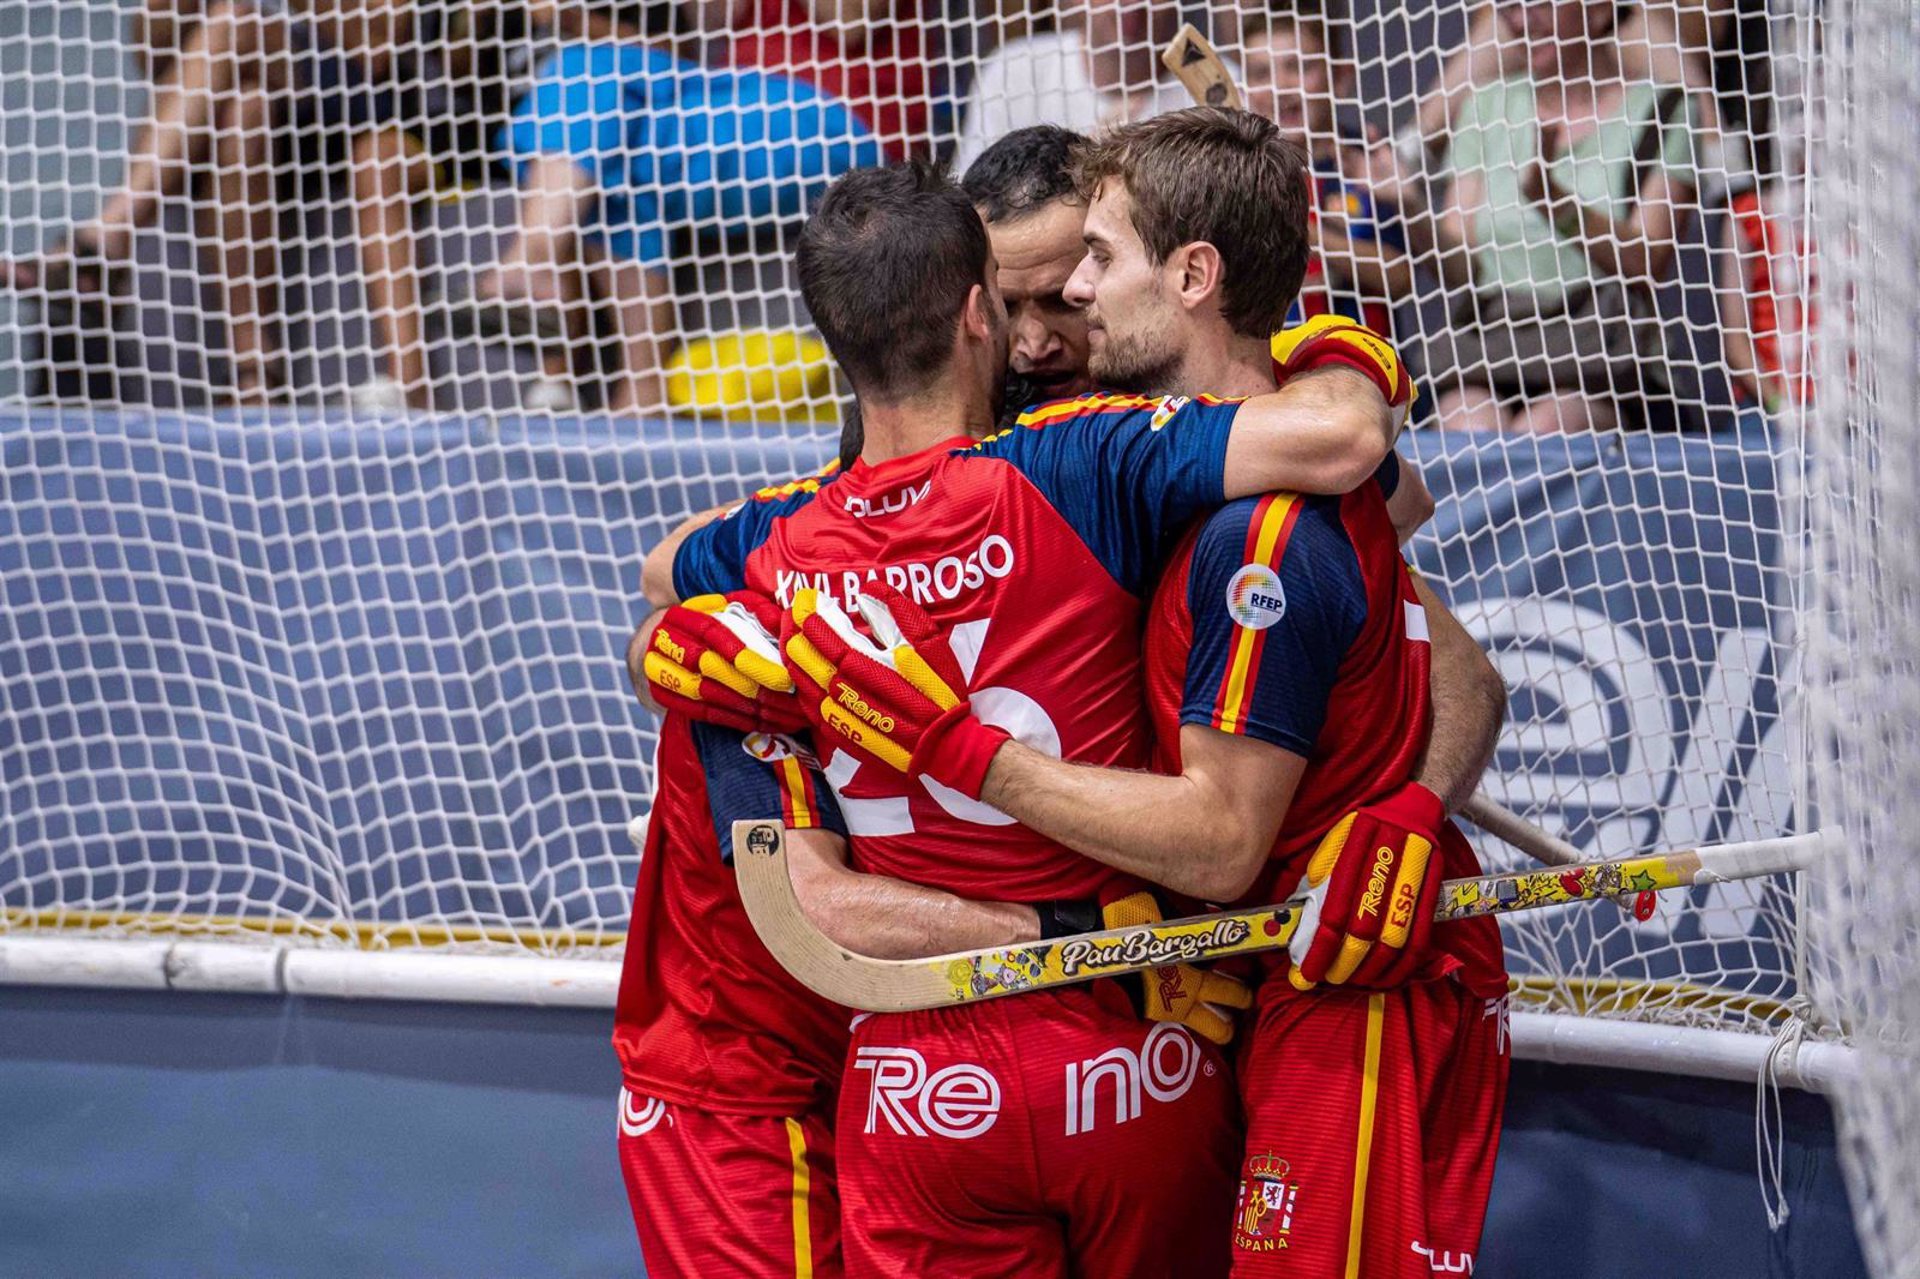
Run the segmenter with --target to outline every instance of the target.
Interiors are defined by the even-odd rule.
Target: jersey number
[[[908,797],[848,798],[844,792],[863,766],[869,768],[847,751],[836,750],[822,771],[835,792],[850,835],[864,837],[908,835],[915,830]],[[983,722],[1006,730],[1023,744],[1057,758],[1062,755],[1059,731],[1048,713],[1029,695],[1000,685],[971,691],[972,712]],[[924,776],[919,782],[947,814],[961,821],[984,826],[1013,825],[1015,820],[982,802],[967,797]],[[991,618],[955,624],[950,633],[950,644],[963,674],[970,682],[982,654]]]

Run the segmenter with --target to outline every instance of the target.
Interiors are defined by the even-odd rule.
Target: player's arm
[[[1072,764],[1010,741],[994,755],[980,798],[1036,831],[1094,859],[1203,901],[1228,902],[1247,892],[1266,860],[1304,769],[1306,758],[1260,741],[1187,724],[1181,728],[1182,774],[1170,776]]]
[[[1021,414],[1013,429],[985,439],[976,448],[1018,468],[1123,589],[1146,595],[1180,529],[1232,498],[1279,490],[1321,494],[1345,493],[1361,485],[1382,465],[1414,392],[1390,343],[1348,319],[1324,316],[1275,336],[1272,353],[1280,390],[1248,400],[1225,401],[1209,396],[1092,396],[1040,406]]]
[[[1184,589],[1192,630],[1180,709],[1182,773],[1177,777],[1148,777],[1071,765],[1011,744],[996,754],[982,798],[1033,828],[1094,857],[1208,901],[1234,901],[1251,886],[1270,852],[1321,728],[1342,658],[1365,622],[1365,592],[1354,548],[1332,504],[1273,495],[1229,504],[1207,519],[1183,567],[1176,563],[1163,590]]]
[[[1491,761],[1507,710],[1507,688],[1488,656],[1416,571],[1411,578],[1426,615],[1431,647],[1430,695],[1433,713],[1428,743],[1416,772],[1416,781],[1441,799],[1447,811],[1455,812],[1472,796]]]
[[[1241,407],[1228,440],[1222,494],[1229,499],[1280,489],[1322,494],[1349,492],[1370,477],[1390,449],[1396,434],[1394,419],[1376,383],[1353,368],[1328,366],[1293,377],[1278,391],[1247,400]]]
[[[675,558],[681,547],[694,533],[725,516],[734,504],[724,504],[691,516],[648,552],[643,561],[641,576],[641,589],[646,600],[655,607],[662,607],[680,602],[674,584],[673,568]]]
[[[1279,490],[1338,495],[1352,490],[1372,476],[1391,449],[1415,397],[1412,382],[1390,341],[1344,316],[1319,316],[1276,335],[1271,345],[1279,390],[1247,400],[1234,421],[1225,456],[1224,497],[1230,499]]]
[[[1396,482],[1387,497],[1387,511],[1398,542],[1402,546],[1433,517],[1436,509],[1435,501],[1418,467],[1407,459],[1395,454],[1395,472]]]
[[[912,958],[1037,941],[1042,937],[1039,913],[1034,906],[1016,903],[971,901],[934,888],[893,878],[856,872],[848,866],[846,840],[826,830],[796,831],[788,841],[789,870],[797,898],[810,921],[841,947],[877,958]]]
[[[1364,590],[1351,543],[1335,516],[1294,497],[1279,495],[1230,504],[1210,518],[1195,545],[1187,586],[1196,624],[1182,713],[1183,773],[1170,777],[1068,763],[1011,741],[1007,733],[972,718],[961,677],[942,636],[922,626],[902,639],[882,624],[879,645],[845,636],[850,627],[831,604],[795,603],[800,635],[785,635],[786,652],[804,705],[827,731],[883,763],[958,790],[1091,857],[1203,900],[1232,900],[1252,883],[1274,840],[1310,753],[1341,661],[1365,617]],[[1230,599],[1230,588],[1244,575],[1260,584],[1261,598]]]
[[[1042,936],[1041,912],[1031,905],[969,901],[933,888],[851,870],[847,864],[846,826],[833,794],[794,737],[748,738],[738,731],[697,720],[689,726],[705,781],[712,819],[723,856],[730,856],[732,823],[741,820],[779,820],[788,828],[790,872],[797,897],[812,923],[843,946],[879,958],[917,957],[1038,940]]]

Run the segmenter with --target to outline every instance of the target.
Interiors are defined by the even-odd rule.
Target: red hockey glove
[[[1418,393],[1394,347],[1385,337],[1351,319],[1324,313],[1272,336],[1270,347],[1276,380],[1283,385],[1290,376],[1327,364],[1342,364],[1367,375],[1376,384],[1387,402],[1396,434],[1403,426]]]
[[[992,756],[1011,735],[972,717],[967,683],[943,632],[919,606],[893,589],[875,583],[865,588],[856,603],[875,638],[868,640],[830,597],[809,589],[797,592],[783,625],[782,646],[804,706],[824,744],[831,742],[911,776],[926,776],[971,798],[978,798]]]
[[[651,632],[636,632],[628,652],[628,671],[638,693],[644,688],[660,706],[701,721],[743,732],[791,733],[805,730],[809,723],[793,691],[793,683],[780,659],[777,635],[781,616],[777,605],[765,596],[743,591],[725,595],[702,595],[668,609]]]
[[[1418,783],[1409,783],[1380,802],[1348,814],[1322,839],[1309,864],[1306,877],[1308,902],[1289,946],[1291,983],[1302,992],[1322,982],[1375,989],[1402,984],[1414,976],[1426,955],[1441,878],[1427,873],[1446,815],[1440,799]]]
[[[1248,985],[1215,970],[1179,963],[1137,973],[1141,988],[1141,1013],[1149,1020],[1178,1023],[1219,1045],[1230,1043],[1234,1036],[1233,1011],[1251,1007],[1254,993]],[[1106,904],[1102,911],[1104,928],[1119,928],[1159,922],[1164,916],[1154,892],[1142,890]]]

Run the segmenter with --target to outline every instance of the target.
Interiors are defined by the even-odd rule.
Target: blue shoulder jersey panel
[[[814,476],[759,490],[721,517],[698,529],[676,550],[671,572],[676,595],[683,600],[707,593],[726,593],[746,588],[746,563],[754,551],[767,540],[777,521],[806,505],[837,473],[837,462]]]
[[[1195,516],[1223,501],[1226,444],[1241,402],[1204,397],[1153,397],[1130,395],[1093,395],[1032,408],[1020,415],[1015,426],[974,446],[980,454],[1004,458],[1027,477],[1125,590],[1141,595],[1149,589],[1175,537]]]
[[[1401,480],[1401,460],[1396,451],[1390,450],[1373,476],[1373,481],[1379,489],[1383,498],[1390,502],[1397,491]]]
[[[1312,754],[1344,656],[1363,628],[1367,607],[1366,587],[1357,555],[1341,519],[1341,499],[1272,494],[1232,501],[1210,517],[1195,543],[1186,587],[1193,631],[1179,720],[1255,738],[1306,757]]]
[[[792,829],[825,829],[845,836],[846,829],[835,799],[805,744],[782,736],[748,734],[697,722],[691,725],[694,744],[704,772],[709,805],[723,862],[732,859],[732,823],[742,820],[779,820]]]

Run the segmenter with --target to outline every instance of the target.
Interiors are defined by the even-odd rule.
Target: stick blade
[[[1239,88],[1230,75],[1223,60],[1207,39],[1189,22],[1184,25],[1162,52],[1162,61],[1187,89],[1196,104],[1240,110],[1244,108],[1244,101]]]
[[[735,878],[749,921],[772,958],[801,984],[833,1003],[866,1011],[893,1012],[940,1006],[954,999],[935,961],[882,960],[847,950],[822,933],[805,914],[791,883],[787,851],[787,831],[778,820],[737,820],[731,829]]]

